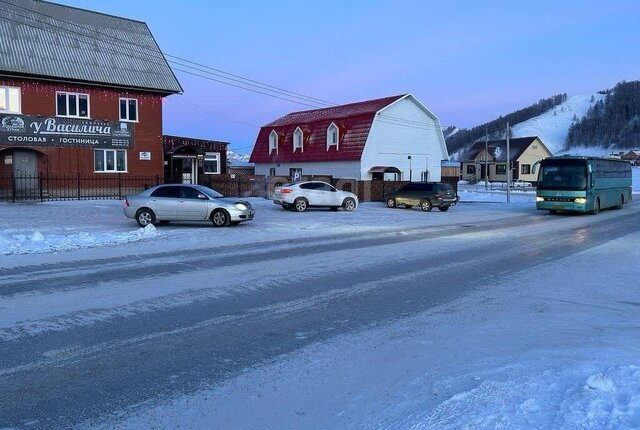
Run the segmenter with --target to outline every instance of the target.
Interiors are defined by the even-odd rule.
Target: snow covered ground
[[[433,429],[494,428],[623,429],[640,428],[640,298],[637,264],[640,259],[640,233],[633,233],[564,258],[509,275],[502,262],[488,259],[487,271],[471,293],[425,312],[317,342],[257,366],[247,368],[238,376],[185,395],[178,392],[169,397],[127,408],[115,415],[85,422],[80,428],[181,428],[200,429],[257,428],[372,428]],[[180,223],[142,229],[123,215],[121,201],[78,201],[29,204],[0,204],[0,267],[8,273],[15,267],[62,261],[98,260],[111,256],[138,255],[181,249],[267,242],[282,239],[293,245],[301,242],[334,240],[331,235],[365,234],[408,234],[413,227],[441,229],[453,226],[509,224],[509,229],[458,235],[443,245],[437,240],[381,246],[373,256],[346,251],[336,259],[374,266],[427,253],[462,252],[471,242],[492,245],[498,236],[522,247],[542,233],[553,239],[555,229],[569,229],[576,245],[590,235],[589,224],[638,214],[638,201],[620,211],[605,211],[596,217],[580,216],[555,217],[535,211],[533,192],[514,192],[509,206],[504,192],[461,187],[462,203],[448,212],[388,209],[381,203],[364,203],[353,213],[314,210],[300,214],[284,210],[263,199],[252,199],[258,215],[254,222],[218,230],[205,223]],[[224,279],[234,278],[234,284],[205,287],[209,272],[182,279],[178,274],[165,283],[158,277],[129,283],[103,282],[88,287],[10,294],[0,299],[0,342],[26,341],[47,333],[77,330],[125,316],[144,315],[196,301],[253,290],[257,295],[269,290],[241,265],[220,269]],[[312,255],[287,259],[286,263],[306,267],[308,277],[336,268]],[[281,269],[271,263],[251,265],[270,283],[276,283]],[[80,359],[85,350],[74,345],[50,352]],[[634,190],[640,193],[640,169],[634,168]],[[52,357],[32,357],[34,369]],[[353,289],[368,288],[355,279]],[[535,226],[540,217],[554,220]],[[531,253],[544,252],[533,247]]]
[[[514,428],[567,429],[640,429],[640,291],[637,287],[640,234],[636,233],[526,271],[501,281],[500,271],[477,281],[482,287],[465,297],[416,316],[311,345],[265,365],[252,368],[225,383],[156,404],[144,405],[135,413],[102,421],[85,423],[86,427],[130,429],[186,427],[192,429],[260,428],[265,429],[295,428],[476,429]],[[585,230],[576,229],[575,241],[584,240]],[[586,217],[575,217],[562,220],[576,225]],[[617,216],[623,212],[610,211],[605,216]]]
[[[0,227],[0,256],[37,253],[50,253],[82,249],[88,250],[106,247],[123,247],[140,242],[148,243],[150,249],[160,246],[168,250],[180,246],[198,247],[210,245],[211,241],[222,244],[255,242],[266,240],[309,237],[325,234],[336,234],[360,231],[378,231],[386,229],[390,226],[400,228],[407,223],[433,226],[472,221],[480,222],[507,218],[534,206],[535,192],[512,191],[510,206],[485,206],[481,203],[506,203],[506,191],[484,190],[484,183],[473,185],[459,185],[460,205],[445,213],[435,210],[427,215],[416,209],[408,210],[389,210],[380,202],[362,203],[355,213],[332,212],[322,209],[313,209],[303,214],[284,211],[269,200],[257,198],[249,199],[258,212],[254,221],[233,228],[221,229],[204,229],[210,223],[175,223],[168,226],[138,228],[135,221],[125,218],[122,212],[122,202],[116,200],[70,201],[18,204],[0,203],[3,221]],[[640,167],[634,167],[633,172],[633,188],[635,193],[640,193]],[[145,250],[137,245],[139,252]]]

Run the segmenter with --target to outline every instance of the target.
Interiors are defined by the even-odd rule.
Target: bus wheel
[[[600,209],[600,202],[599,198],[597,198],[594,204],[594,208],[593,209],[590,213],[591,215],[595,215],[599,213]]]
[[[624,197],[625,196],[621,195],[620,196],[619,204],[616,206],[614,207],[617,209],[622,209],[624,204]]]

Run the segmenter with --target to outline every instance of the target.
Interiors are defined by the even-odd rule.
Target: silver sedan
[[[248,202],[231,198],[225,198],[219,193],[212,189],[200,185],[177,184],[173,185],[159,185],[146,190],[136,195],[127,196],[124,201],[124,214],[129,218],[135,219],[141,227],[158,222],[179,221],[202,221],[209,220],[217,227],[222,227],[254,219],[255,212]]]

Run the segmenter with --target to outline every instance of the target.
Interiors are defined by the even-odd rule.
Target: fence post
[[[118,195],[119,199],[122,199],[122,188],[121,173],[118,173]]]
[[[16,201],[16,178],[14,174],[13,173],[11,178],[12,184],[12,200],[14,204]]]
[[[40,200],[42,202],[44,202],[43,191],[43,183],[42,176],[41,173],[38,177],[38,181]]]
[[[77,176],[77,199],[79,200],[81,199],[80,182],[80,174],[78,171]]]

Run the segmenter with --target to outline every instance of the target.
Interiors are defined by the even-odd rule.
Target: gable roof
[[[531,144],[537,139],[544,145],[540,139],[536,136],[531,137],[513,138],[509,138],[510,154],[510,161],[516,161]],[[487,149],[490,155],[494,161],[505,162],[507,161],[506,154],[506,139],[501,140],[491,140],[486,143]],[[467,153],[467,157],[462,157],[467,160],[474,160],[485,147],[485,141],[476,141],[471,147]]]
[[[360,160],[372,123],[377,112],[395,102],[407,96],[406,94],[325,108],[290,113],[262,127],[258,135],[249,162],[256,163],[316,161],[351,161]],[[331,123],[335,123],[339,130],[338,150],[333,146],[327,151],[326,146],[327,130]],[[292,153],[293,132],[298,126],[303,132],[303,151],[297,150]],[[278,134],[278,154],[269,155],[268,139],[273,130]]]
[[[7,75],[52,78],[74,82],[82,82],[121,87],[150,90],[169,94],[183,92],[181,87],[158,46],[146,23],[68,6],[36,0],[2,0],[3,15],[0,24],[0,73]]]

